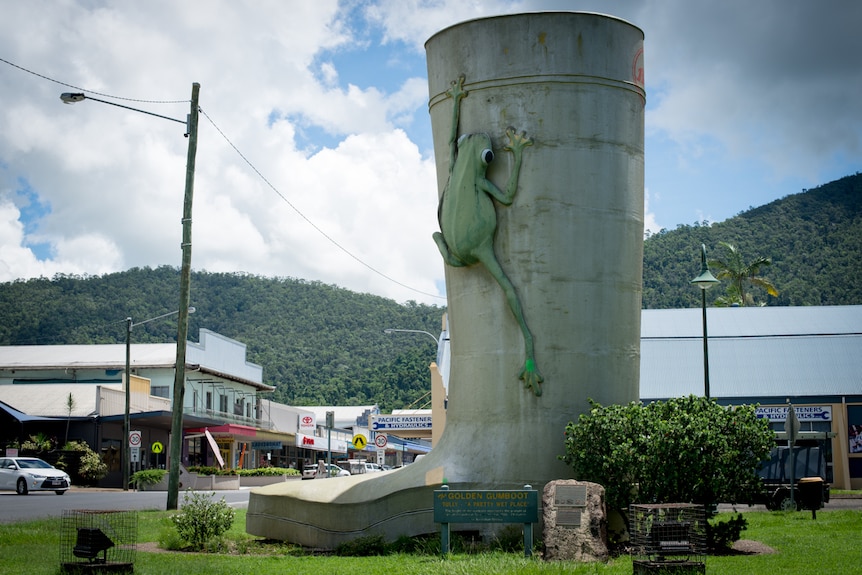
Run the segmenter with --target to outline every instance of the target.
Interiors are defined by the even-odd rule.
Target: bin
[[[801,478],[798,483],[798,489],[799,505],[804,509],[815,511],[823,507],[824,503],[823,492],[823,479],[819,477],[809,477],[805,478]]]

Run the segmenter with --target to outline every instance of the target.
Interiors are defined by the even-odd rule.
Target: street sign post
[[[790,452],[790,499],[792,507],[795,511],[795,484],[796,480],[795,475],[795,458],[794,447],[800,431],[800,423],[797,417],[795,409],[792,404],[788,403],[788,409],[784,427],[787,434],[788,441],[788,445]]]
[[[141,431],[130,431],[128,439],[129,446],[133,448],[141,446],[142,442],[142,436]]]
[[[367,444],[367,440],[365,436],[361,434],[356,434],[353,438],[353,445],[356,450],[363,450]]]
[[[431,415],[373,415],[371,422],[371,431],[423,430],[431,430],[433,427],[433,419]]]

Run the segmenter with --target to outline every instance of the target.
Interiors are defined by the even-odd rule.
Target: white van
[[[366,473],[379,472],[383,470],[377,463],[373,463],[362,460],[349,460],[351,475]]]

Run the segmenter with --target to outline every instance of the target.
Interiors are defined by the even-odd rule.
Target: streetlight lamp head
[[[394,330],[389,328],[385,329],[384,328],[384,333],[389,334],[393,333]]]
[[[706,260],[706,252],[705,245],[702,244],[702,266],[700,275],[693,279],[690,283],[698,286],[702,291],[710,288],[717,283],[721,282],[713,276],[709,270]]]
[[[195,307],[191,306],[188,309],[188,313],[191,314],[195,313],[196,309]]]
[[[85,94],[81,93],[61,93],[60,99],[66,104],[70,104],[82,101],[86,98]]]

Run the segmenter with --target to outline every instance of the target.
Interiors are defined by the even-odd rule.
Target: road
[[[166,510],[167,492],[161,491],[132,491],[73,488],[64,495],[59,496],[52,492],[32,492],[24,497],[12,492],[0,492],[0,524],[39,518],[61,517],[63,510],[71,509],[78,510]],[[244,488],[238,490],[215,491],[215,500],[220,500],[223,496],[228,504],[235,508],[247,507],[249,498],[250,489]],[[179,502],[181,507],[184,493],[180,493]]]

